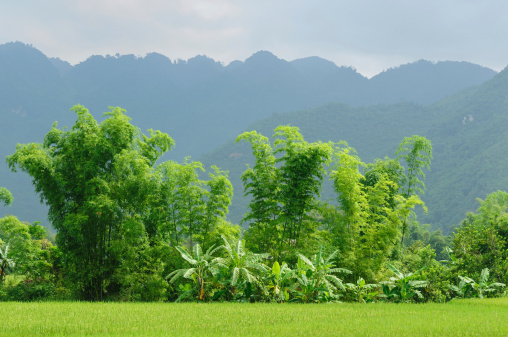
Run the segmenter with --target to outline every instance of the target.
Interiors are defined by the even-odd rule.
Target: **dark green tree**
[[[325,166],[331,161],[332,147],[328,144],[319,142],[313,143],[307,143],[296,127],[280,126],[275,129],[275,154],[280,156],[275,162],[280,165],[279,194],[278,198],[281,208],[282,237],[279,243],[279,252],[283,250],[285,245],[294,248],[301,248],[302,236],[312,234],[316,229],[316,224],[309,215],[310,211],[315,209],[317,200],[320,196],[321,184],[326,173]]]
[[[485,268],[489,268],[490,274],[494,279],[505,283],[508,276],[508,266],[506,263],[508,256],[508,238],[507,234],[508,230],[508,193],[501,191],[496,191],[487,196],[485,200],[477,199],[480,205],[476,213],[469,212],[453,236],[453,245],[452,249],[455,260],[451,266],[458,274],[467,276],[476,279],[480,277],[481,271]]]
[[[345,144],[335,147],[334,160],[334,168],[330,176],[333,182],[339,205],[336,210],[340,215],[334,217],[335,221],[327,225],[339,247],[345,266],[353,271],[354,279],[361,277],[369,281],[377,281],[378,274],[390,256],[400,235],[401,224],[416,205],[422,203],[416,194],[407,198],[399,194],[398,182],[401,178],[401,167],[395,161],[387,159],[367,165],[364,176],[360,171],[365,165],[356,154],[354,150]]]
[[[377,183],[383,179],[386,179],[394,183],[389,187],[388,194],[389,192],[388,203],[393,210],[396,206],[395,197],[399,193],[399,189],[404,182],[404,167],[397,160],[386,157],[384,160],[376,159],[374,163],[366,164],[364,170],[363,177],[360,182],[367,188],[370,187],[374,187]]]
[[[163,240],[173,246],[179,245],[185,238],[190,249],[197,243],[206,248],[210,246],[213,240],[221,240],[220,235],[214,235],[216,230],[227,223],[226,217],[233,193],[233,189],[228,177],[228,173],[214,166],[209,174],[209,180],[201,180],[198,172],[204,172],[203,165],[199,162],[190,162],[186,159],[185,163],[181,164],[172,161],[164,162],[157,167],[158,179],[160,179],[159,198],[153,206],[153,211],[156,216],[155,224],[158,228],[157,231]]]
[[[422,136],[414,135],[411,137],[405,137],[398,147],[395,153],[397,160],[403,160],[407,168],[407,174],[403,175],[401,187],[401,195],[407,199],[414,195],[423,194],[426,186],[420,178],[425,179],[424,169],[430,170],[431,159],[433,158],[432,153],[432,146],[431,141]],[[401,243],[404,238],[408,227],[408,219],[406,218],[402,224],[402,230]]]
[[[8,205],[12,204],[13,200],[13,197],[10,191],[7,189],[3,187],[0,187],[0,202],[2,202],[5,204],[3,205]]]
[[[401,185],[402,195],[406,198],[417,193],[424,194],[425,187],[424,183],[420,179],[420,177],[425,179],[424,169],[430,170],[430,166],[432,157],[432,145],[430,141],[422,136],[414,135],[411,137],[405,137],[399,145],[397,150],[395,153],[397,160],[404,160],[407,168],[407,173],[404,177]]]
[[[123,266],[138,258],[146,244],[146,233],[142,219],[150,204],[150,193],[156,189],[153,168],[156,160],[172,147],[173,141],[169,136],[158,131],[149,130],[150,136],[143,135],[132,125],[122,109],[114,108],[104,115],[108,118],[99,124],[83,106],[78,105],[72,108],[78,118],[70,130],[58,129],[55,123],[42,144],[34,143],[18,145],[15,153],[6,158],[12,171],[19,169],[30,175],[36,191],[49,207],[49,218],[57,232],[57,244],[62,252],[66,276],[83,300],[102,300],[106,293],[113,294],[122,288],[124,275],[117,273]]]
[[[23,275],[27,280],[42,279],[46,280],[50,278],[50,270],[52,267],[51,256],[51,252],[54,247],[46,238],[46,230],[41,226],[36,223],[30,224],[20,221],[14,216],[7,216],[0,219],[0,248],[9,246],[7,258],[12,259],[15,265],[11,272],[17,275]]]
[[[242,221],[249,224],[249,227],[245,234],[246,240],[246,246],[254,252],[268,252],[275,255],[279,238],[279,216],[281,212],[278,199],[279,191],[279,171],[276,165],[276,159],[272,147],[268,138],[254,131],[241,134],[236,140],[236,142],[244,140],[251,144],[253,154],[255,158],[255,163],[253,167],[248,167],[241,177],[244,185],[245,195],[251,197],[251,201],[249,205],[249,212],[246,213]]]
[[[310,212],[316,208],[316,201],[320,194],[321,184],[325,173],[325,166],[331,158],[332,149],[330,145],[319,142],[313,143],[307,143],[296,127],[284,126],[278,126],[274,132],[275,141],[273,149],[268,139],[254,131],[241,134],[236,141],[246,140],[251,143],[255,160],[254,168],[249,168],[242,174],[246,195],[252,195],[252,200],[249,206],[250,210],[244,218],[244,222],[250,223],[249,232],[245,235],[248,242],[256,242],[256,251],[267,251],[279,258],[283,251],[301,248],[306,237],[317,230],[317,224],[310,216]]]

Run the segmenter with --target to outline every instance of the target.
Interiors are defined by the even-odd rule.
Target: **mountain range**
[[[308,140],[347,140],[365,161],[391,154],[403,137],[418,133],[431,139],[435,147],[435,157],[428,178],[426,200],[430,207],[432,198],[449,189],[445,183],[478,178],[486,184],[475,181],[456,188],[467,200],[463,205],[474,203],[474,197],[481,197],[496,184],[503,188],[490,170],[473,166],[478,160],[492,158],[482,153],[470,153],[477,143],[486,144],[492,153],[504,139],[500,127],[505,104],[495,92],[502,92],[505,74],[467,62],[432,62],[423,60],[389,69],[369,79],[358,73],[354,68],[338,66],[317,56],[287,62],[266,51],[257,52],[245,61],[235,61],[226,65],[204,56],[197,56],[188,60],[172,60],[163,55],[152,53],[142,57],[131,55],[93,56],[74,66],[57,58],[49,58],[32,46],[17,42],[0,45],[0,131],[2,135],[0,155],[4,157],[14,152],[16,143],[40,142],[55,120],[62,126],[71,126],[75,116],[67,110],[75,104],[84,104],[98,120],[108,106],[121,106],[141,130],[152,128],[166,132],[176,140],[176,147],[165,159],[181,160],[187,156],[230,170],[234,182],[248,161],[248,149],[227,148],[239,133],[255,128],[268,136],[279,123],[299,126]],[[0,209],[3,214],[10,213],[28,221],[41,220],[46,226],[45,207],[40,206],[27,175],[10,173],[6,165],[1,165],[1,186],[9,187],[15,198],[14,205]],[[463,214],[462,204],[441,205],[443,210],[424,217],[436,227],[447,228]],[[246,203],[239,201],[231,207],[232,221],[238,221]],[[232,153],[246,153],[241,159],[222,160]],[[235,183],[235,196],[243,195],[242,187]],[[451,156],[456,159],[473,161],[449,163]],[[495,162],[490,159],[484,162],[495,167]],[[458,173],[457,177],[448,170],[452,167]],[[465,164],[469,173],[461,172]]]

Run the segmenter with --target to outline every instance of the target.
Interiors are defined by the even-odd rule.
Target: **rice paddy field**
[[[491,299],[455,300],[445,304],[395,304],[389,303],[363,304],[300,304],[182,303],[110,303],[54,302],[25,303],[9,302],[0,303],[1,320],[0,336],[340,336],[508,336],[508,298]]]

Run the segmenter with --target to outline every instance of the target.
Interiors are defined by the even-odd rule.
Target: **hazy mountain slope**
[[[20,219],[32,221],[39,220],[46,222],[46,209],[39,202],[39,198],[35,195],[28,176],[24,174],[11,173],[4,161],[6,156],[14,152],[17,143],[39,142],[50,129],[53,122],[58,120],[65,124],[65,119],[69,120],[70,114],[66,112],[72,104],[72,89],[65,84],[58,71],[46,56],[34,48],[20,43],[0,44],[0,133],[2,137],[0,144],[0,156],[2,160],[0,167],[0,185],[9,189],[14,195],[14,205],[9,207],[0,207],[1,214],[16,214]]]
[[[466,212],[477,209],[476,198],[481,198],[498,189],[508,190],[508,176],[506,172],[508,165],[508,94],[508,68],[481,86],[465,90],[449,97],[432,106],[425,107],[412,104],[382,105],[354,108],[343,105],[329,105],[314,109],[276,115],[249,126],[246,130],[255,130],[270,137],[275,126],[288,124],[299,127],[307,141],[346,141],[357,150],[360,157],[366,162],[386,156],[392,156],[403,137],[415,134],[427,137],[433,142],[434,157],[431,170],[427,175],[426,183],[427,191],[423,197],[429,209],[428,215],[420,214],[420,220],[447,231],[451,229],[463,219]],[[207,164],[214,163],[229,171],[235,190],[235,198],[230,217],[236,223],[247,209],[248,200],[242,197],[243,189],[240,177],[247,163],[253,164],[249,145],[229,142],[201,159]],[[335,198],[328,185],[323,194],[324,199]]]
[[[355,108],[347,105],[329,104],[315,109],[279,114],[255,123],[248,127],[246,131],[255,130],[270,138],[273,134],[273,130],[280,125],[290,125],[299,127],[306,141],[311,142],[320,140],[325,142],[330,141],[336,142],[344,141],[356,149],[361,159],[365,162],[370,162],[377,158],[392,157],[398,145],[403,138],[415,134],[425,135],[433,119],[422,106],[409,103],[401,103],[394,105],[384,105]],[[240,177],[247,165],[253,164],[250,146],[245,143],[235,143],[231,141],[199,159],[206,165],[215,164],[224,169],[228,169],[235,193],[232,207],[230,209],[230,219],[234,222],[239,222],[243,214],[247,211],[248,199],[243,196],[244,192]],[[325,199],[335,199],[330,184],[325,184],[325,191],[321,196]]]
[[[427,203],[432,210],[424,219],[438,226],[448,227],[452,224],[457,223],[462,219],[466,211],[475,211],[478,205],[475,199],[480,198],[484,199],[486,195],[498,189],[508,190],[508,176],[506,172],[508,165],[508,131],[508,69],[505,69],[491,80],[475,89],[465,91],[452,96],[429,108],[439,115],[443,117],[439,124],[433,125],[429,132],[429,136],[435,145],[435,155],[432,171],[428,177],[428,192],[426,196]]]
[[[367,96],[371,99],[371,103],[389,103],[398,102],[395,100],[398,96],[400,101],[406,101],[415,102],[426,105],[436,102],[436,97],[442,97],[455,93],[459,87],[465,88],[476,85],[488,80],[494,76],[488,69],[465,62],[455,62],[445,61],[435,63],[423,60],[422,60],[387,70],[371,78],[369,82],[369,92]]]

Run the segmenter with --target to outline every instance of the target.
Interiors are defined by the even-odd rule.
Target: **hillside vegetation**
[[[406,103],[358,107],[336,104],[329,104],[313,109],[275,115],[252,124],[246,130],[255,130],[268,136],[277,125],[290,125],[299,127],[304,137],[310,141],[345,141],[354,148],[365,162],[372,162],[376,158],[392,157],[401,139],[414,133],[432,140],[434,157],[430,171],[426,177],[427,191],[422,197],[429,209],[428,214],[421,214],[419,220],[447,231],[454,228],[464,218],[466,211],[474,211],[477,207],[476,198],[484,198],[488,194],[499,189],[508,190],[508,177],[502,169],[508,165],[508,159],[503,154],[508,143],[506,128],[508,124],[508,70],[504,70],[493,78],[482,85],[466,89],[428,106]],[[228,170],[236,192],[230,214],[232,221],[239,221],[246,210],[247,201],[242,196],[243,187],[239,178],[247,164],[253,163],[248,146],[231,141],[214,151],[202,157],[204,164],[213,163]],[[331,189],[325,187],[323,199],[331,199]]]

